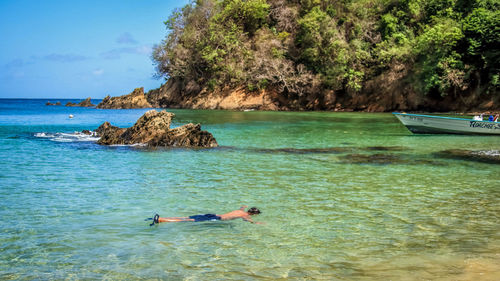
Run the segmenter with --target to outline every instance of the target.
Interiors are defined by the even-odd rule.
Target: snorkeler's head
[[[250,215],[254,215],[262,213],[261,212],[258,208],[254,207],[252,207],[248,209],[247,211]]]

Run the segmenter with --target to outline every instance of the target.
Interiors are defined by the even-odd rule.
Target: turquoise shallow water
[[[0,100],[0,279],[102,279],[239,280],[302,279],[354,280],[498,280],[500,273],[500,165],[440,158],[435,153],[445,149],[500,150],[500,137],[412,135],[390,114],[307,112],[251,112],[172,110],[177,115],[173,127],[193,121],[213,133],[221,147],[214,149],[149,149],[122,146],[102,147],[91,141],[77,140],[61,134],[96,128],[105,120],[122,127],[131,126],[146,110],[102,110],[87,108],[47,107],[44,100]],[[254,219],[266,224],[256,225],[238,221],[195,223],[166,223],[151,227],[144,219],[158,213],[163,216],[185,216],[211,212],[220,213],[239,208],[243,204],[259,207],[263,213]]]

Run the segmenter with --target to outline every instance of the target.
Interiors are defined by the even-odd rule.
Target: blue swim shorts
[[[189,216],[190,219],[194,219],[195,222],[208,221],[222,220],[221,219],[221,217],[214,214],[205,214],[203,215],[199,215]]]

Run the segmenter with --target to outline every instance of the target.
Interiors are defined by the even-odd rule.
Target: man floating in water
[[[240,218],[251,223],[263,224],[259,222],[254,222],[251,218],[252,215],[256,215],[261,213],[259,209],[255,207],[249,208],[246,212],[245,210],[248,206],[244,205],[240,209],[236,210],[223,214],[218,215],[214,214],[197,215],[186,217],[166,217],[162,218],[157,214],[154,216],[152,226],[156,223],[165,222],[191,222],[189,221],[196,222],[207,221],[228,220],[232,220]]]

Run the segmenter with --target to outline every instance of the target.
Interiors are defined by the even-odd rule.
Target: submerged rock
[[[484,150],[476,151],[457,149],[448,149],[450,150],[445,150],[435,153],[436,156],[443,158],[474,161],[480,162],[496,164],[500,164],[500,151],[496,150]]]
[[[212,134],[206,131],[202,131],[200,124],[194,124],[190,123],[170,130],[171,121],[175,114],[165,111],[150,110],[138,119],[134,126],[127,128],[120,128],[112,125],[108,122],[103,123],[99,128],[95,130],[96,134],[100,137],[98,144],[106,145],[121,144],[127,145],[134,144],[144,144],[148,146],[157,147],[217,147],[218,145]]]
[[[300,154],[334,154],[346,152],[353,150],[349,147],[328,147],[326,148],[276,148],[272,149],[260,148],[252,149],[255,151],[261,153],[279,153]]]
[[[407,148],[400,146],[372,146],[364,148],[364,150],[371,151],[400,151],[407,150]]]
[[[363,164],[386,165],[392,164],[401,165],[423,165],[442,166],[447,164],[441,161],[437,161],[433,159],[425,158],[415,158],[414,155],[399,154],[378,153],[373,154],[347,154],[339,157],[340,163],[347,164]]]
[[[391,154],[387,154],[377,153],[375,154],[347,154],[338,158],[341,159],[341,163],[360,164],[377,164],[381,165],[397,163],[407,163],[398,156]]]
[[[136,88],[131,94],[115,97],[106,96],[97,106],[97,108],[104,109],[121,109],[144,108],[151,108],[153,107],[147,100],[144,93],[144,88]]]
[[[91,107],[95,106],[95,105],[91,103],[91,98],[89,97],[83,101],[79,103],[75,103],[69,102],[64,106],[73,107]]]

